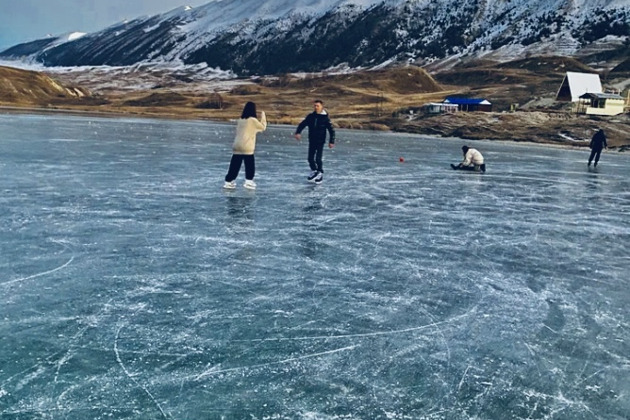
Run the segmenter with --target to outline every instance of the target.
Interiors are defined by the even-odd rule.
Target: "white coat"
[[[480,165],[484,164],[484,159],[482,154],[477,150],[473,148],[469,148],[466,154],[462,163],[463,166]]]
[[[233,154],[253,155],[255,150],[256,140],[256,134],[259,132],[265,131],[267,126],[267,122],[264,110],[261,114],[261,121],[253,117],[250,117],[246,119],[238,119],[237,124],[235,138],[233,145]]]

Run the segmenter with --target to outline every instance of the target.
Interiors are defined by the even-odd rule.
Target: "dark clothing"
[[[323,173],[323,166],[322,159],[323,151],[326,140],[326,133],[328,130],[329,136],[329,144],[335,144],[335,132],[328,114],[325,111],[319,114],[315,112],[310,113],[306,117],[298,126],[296,130],[296,134],[300,134],[307,126],[309,130],[308,136],[309,140],[308,161],[311,170]]]
[[[589,147],[593,150],[597,150],[601,151],[603,149],[607,147],[607,140],[603,130],[599,130],[593,137],[590,142]]]
[[[590,166],[594,158],[595,162],[595,166],[597,166],[602,150],[607,147],[607,140],[603,130],[600,129],[592,138],[590,142],[589,147],[591,148],[591,152],[588,161],[588,166]]]
[[[594,165],[597,166],[602,150],[603,149],[592,149],[589,158],[588,163],[589,167],[590,165],[594,158],[595,162]]]
[[[322,158],[324,146],[324,142],[309,141],[308,160],[309,166],[312,171],[317,171],[323,173],[323,165]]]
[[[298,126],[296,130],[296,134],[300,134],[307,126],[309,129],[309,135],[308,133],[309,142],[325,143],[327,130],[330,134],[329,143],[334,144],[335,142],[335,132],[328,114],[324,112],[317,114],[316,112],[312,112],[306,116],[306,117]]]
[[[225,179],[226,182],[234,181],[237,177],[241,166],[244,160],[245,166],[246,180],[253,180],[255,173],[255,160],[254,155],[233,154],[230,163],[229,169]]]
[[[485,162],[484,164],[478,165],[467,166],[461,165],[462,164],[458,165],[451,164],[452,169],[457,170],[463,170],[480,172],[485,173],[486,171],[486,167]]]

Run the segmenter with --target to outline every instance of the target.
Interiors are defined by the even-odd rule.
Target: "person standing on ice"
[[[258,121],[255,102],[247,102],[243,109],[241,117],[237,122],[235,139],[233,143],[233,153],[228,171],[225,177],[224,189],[233,189],[237,187],[235,182],[243,162],[245,163],[245,180],[244,187],[252,190],[256,189],[256,185],[254,181],[255,171],[255,160],[254,155],[257,133],[265,131],[267,126],[266,116],[264,111],[261,112],[261,119]]]
[[[295,134],[297,140],[301,140],[301,133],[307,126],[309,130],[308,136],[309,140],[308,161],[311,171],[307,178],[311,182],[318,184],[323,183],[323,173],[322,156],[324,147],[326,140],[326,133],[328,130],[329,136],[329,148],[333,149],[335,142],[335,132],[327,112],[324,108],[324,104],[320,99],[313,102],[314,111],[306,116],[306,117],[297,127]]]
[[[600,158],[601,153],[604,148],[607,148],[607,140],[603,129],[599,129],[594,135],[591,140],[589,145],[591,152],[588,160],[588,164],[589,168],[594,158],[594,167],[597,167],[598,162]]]
[[[473,148],[469,148],[466,144],[462,148],[464,157],[463,161],[457,165],[451,164],[451,167],[456,170],[459,169],[464,170],[468,170],[485,173],[486,167],[483,155],[477,150]]]

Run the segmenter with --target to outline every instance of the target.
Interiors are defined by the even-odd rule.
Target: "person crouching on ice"
[[[256,185],[254,181],[255,171],[255,161],[254,154],[256,142],[256,134],[266,130],[267,124],[266,116],[264,111],[261,112],[261,117],[260,122],[257,118],[256,105],[252,102],[247,102],[243,110],[241,117],[237,122],[235,139],[233,145],[233,153],[228,171],[225,177],[224,189],[232,189],[236,188],[235,180],[237,177],[242,163],[245,162],[245,176],[246,180],[243,186],[252,190],[256,189]]]
[[[467,170],[486,173],[486,167],[483,156],[479,151],[473,148],[469,148],[468,146],[464,145],[462,148],[464,159],[462,162],[457,165],[451,164],[451,167],[456,170],[459,169],[463,170]]]
[[[311,171],[307,179],[311,182],[318,184],[323,183],[323,173],[322,156],[324,147],[326,140],[326,130],[329,134],[329,148],[333,148],[335,141],[335,132],[327,112],[324,108],[322,100],[315,100],[313,103],[314,111],[306,116],[306,117],[298,126],[295,133],[295,139],[301,140],[301,133],[307,126],[309,130],[308,136],[309,140],[308,161]]]

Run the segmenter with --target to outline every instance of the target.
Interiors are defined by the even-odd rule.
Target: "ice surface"
[[[473,142],[485,155],[489,171],[483,175],[450,170],[449,164],[460,160],[463,141],[339,130],[337,148],[324,150],[325,182],[319,186],[307,184],[306,144],[291,138],[292,128],[273,127],[258,137],[256,192],[244,191],[242,172],[235,192],[221,191],[234,130],[230,124],[0,114],[0,419],[627,419],[630,412],[630,351],[629,280],[630,206],[629,155],[605,151],[597,171],[586,169],[587,151],[491,142]]]

